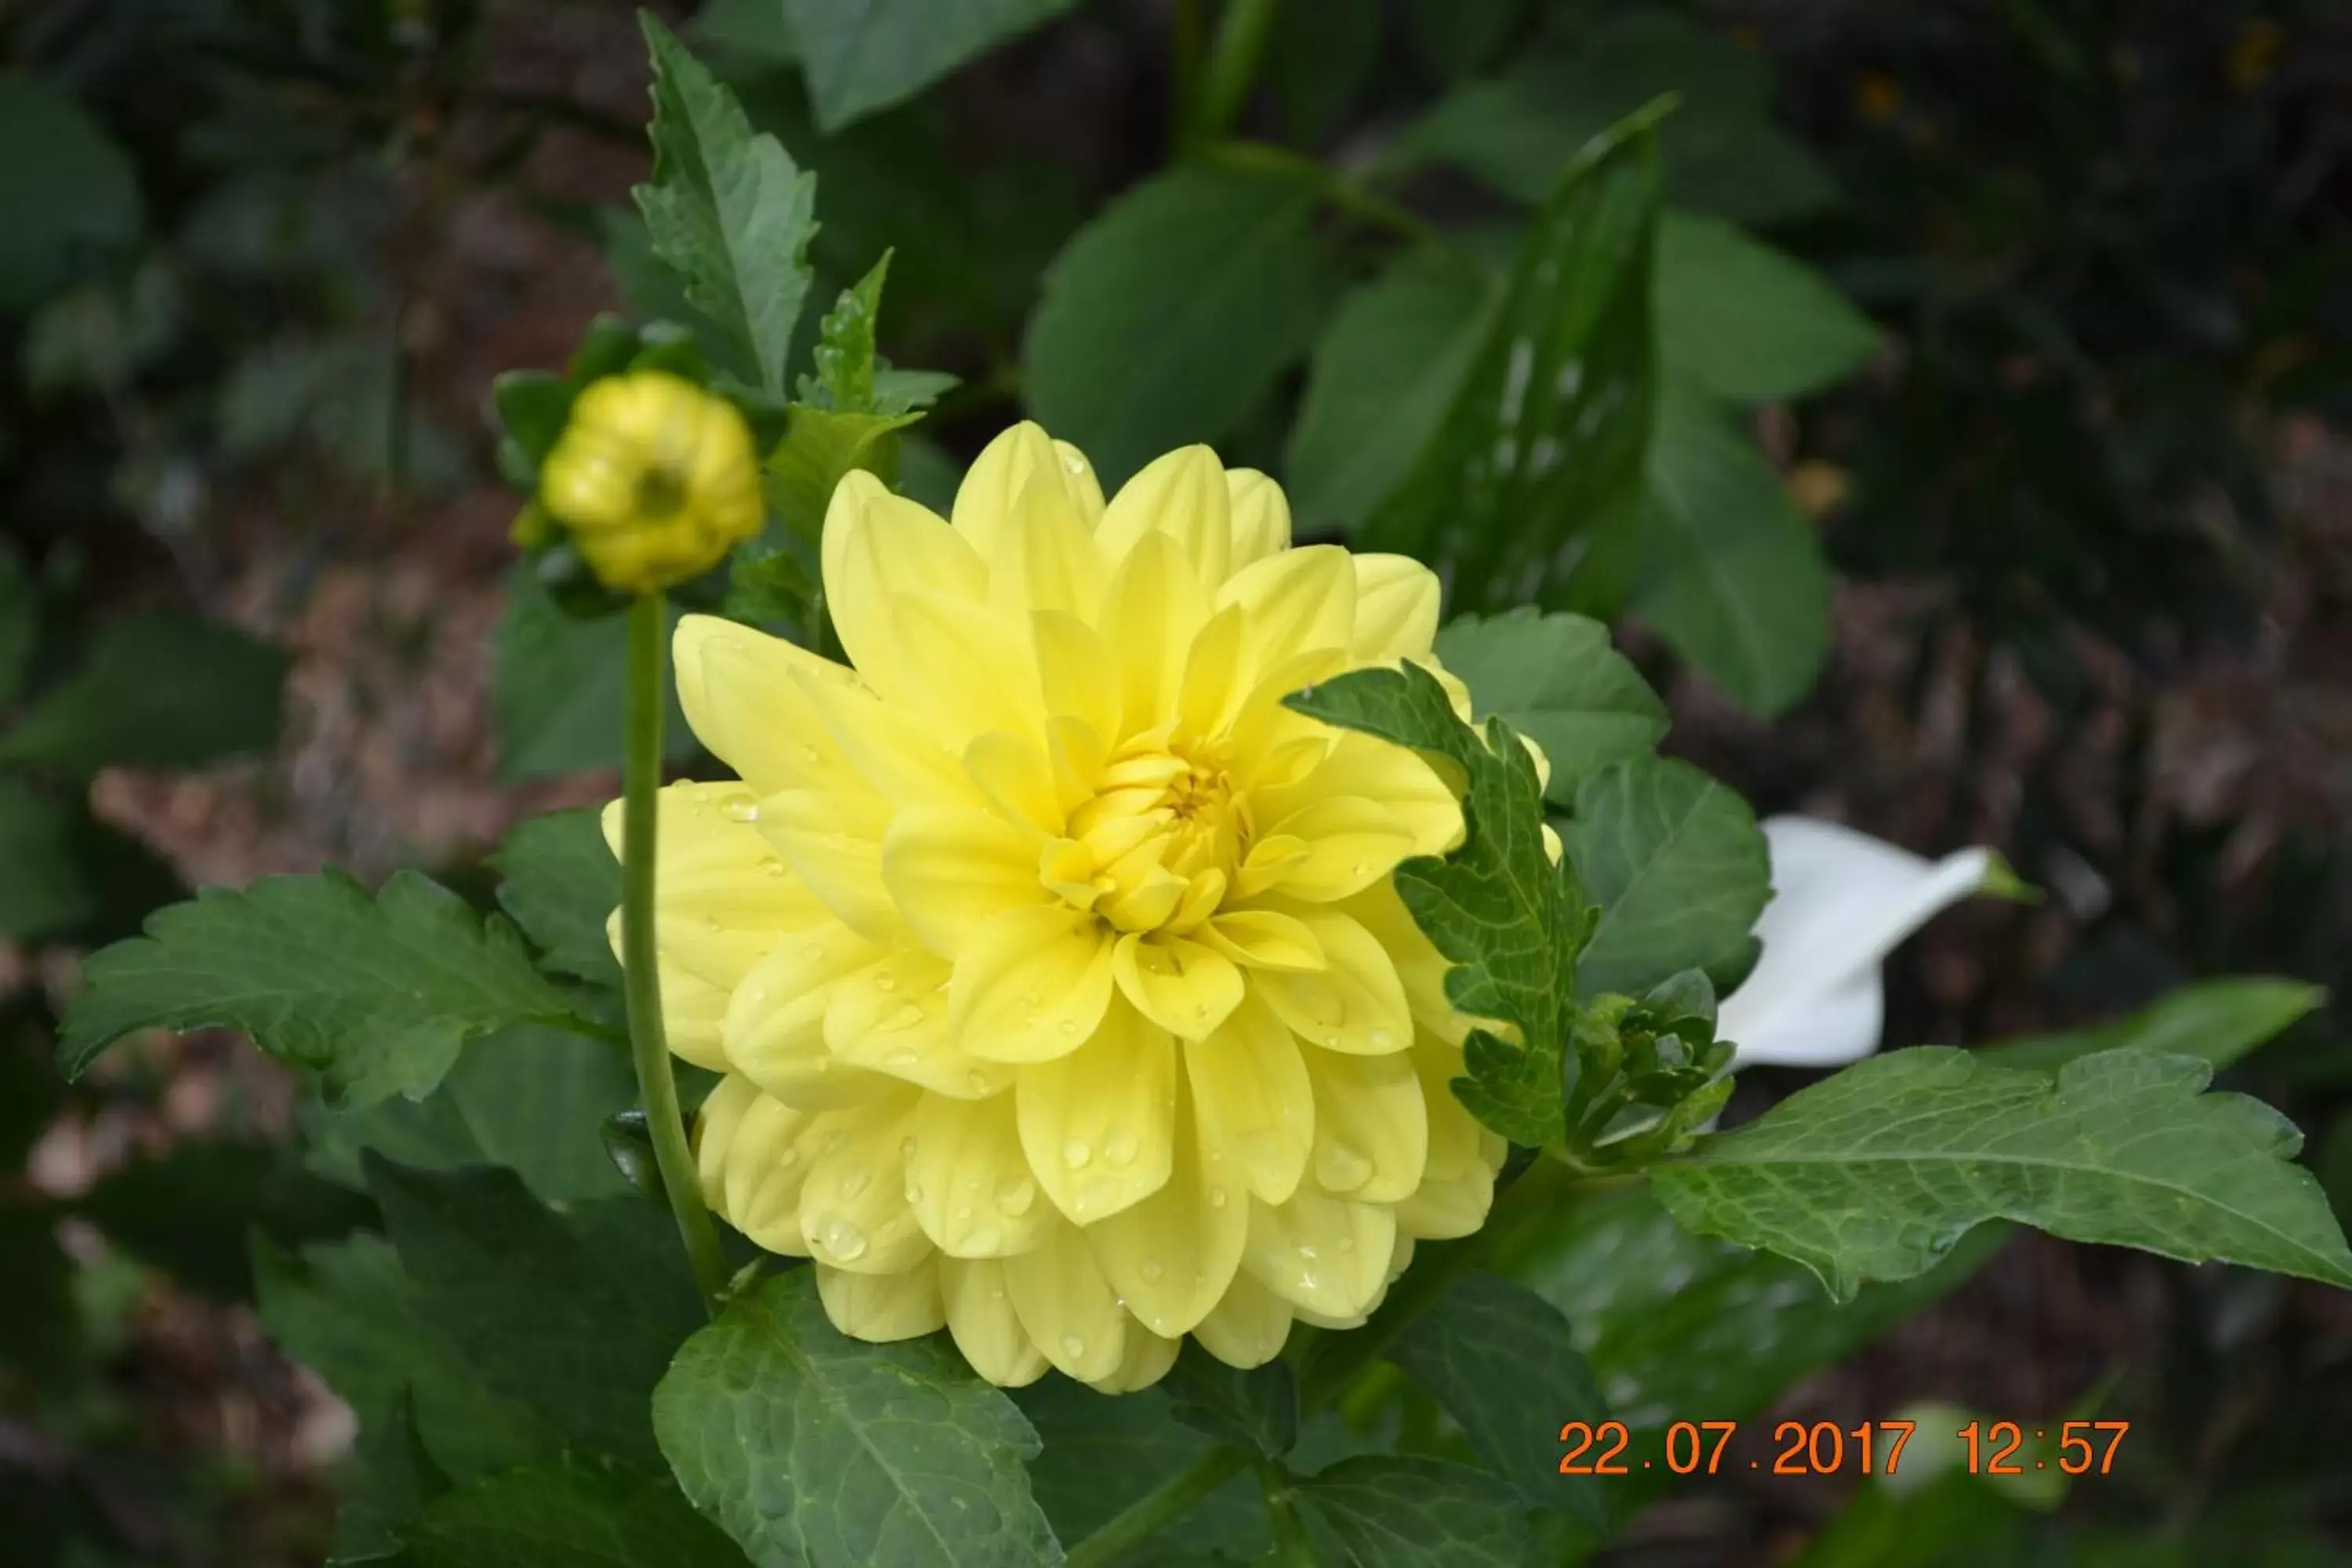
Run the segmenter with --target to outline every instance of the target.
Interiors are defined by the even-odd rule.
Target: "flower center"
[[[1146,734],[1130,742],[1106,766],[1094,795],[1070,814],[1068,836],[1046,846],[1040,868],[1045,884],[1075,907],[1094,910],[1121,931],[1186,930],[1213,914],[1248,849],[1252,828],[1246,798],[1234,791],[1221,746]]]

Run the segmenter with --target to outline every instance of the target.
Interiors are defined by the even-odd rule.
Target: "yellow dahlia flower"
[[[713,1209],[771,1251],[813,1257],[827,1312],[844,1332],[880,1342],[947,1328],[982,1376],[1014,1386],[1054,1368],[1110,1392],[1156,1382],[1188,1332],[1228,1363],[1255,1366],[1280,1352],[1293,1321],[1352,1327],[1375,1307],[1421,1237],[1462,1236],[1483,1223],[1503,1148],[1450,1093],[1465,1026],[1443,997],[1442,963],[1390,884],[1400,859],[1454,847],[1464,831],[1458,802],[1418,754],[1290,711],[1282,697],[1353,667],[1430,658],[1439,585],[1412,560],[1290,544],[1287,505],[1275,483],[1192,447],[1145,468],[1107,505],[1084,458],[1024,424],[980,456],[946,521],[853,472],[834,495],[823,537],[823,579],[848,666],[719,619],[688,617],[675,640],[680,692],[694,731],[741,780],[665,790],[656,885],[665,1009],[674,1051],[726,1075],[698,1118],[698,1171]]]
[[[593,381],[579,395],[563,432],[542,466],[540,499],[547,512],[564,526],[602,584],[631,594],[666,587],[698,575],[719,563],[734,543],[758,534],[763,519],[759,470],[750,430],[739,410],[724,399],[667,372],[639,371]]]

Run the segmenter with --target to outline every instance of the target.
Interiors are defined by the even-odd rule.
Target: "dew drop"
[[[1318,1182],[1326,1191],[1335,1194],[1350,1193],[1361,1188],[1373,1173],[1373,1164],[1361,1152],[1344,1143],[1334,1141],[1324,1144],[1317,1152],[1316,1173]]]
[[[804,961],[814,963],[822,962],[826,955],[826,945],[821,942],[811,942],[803,946],[803,954]]]
[[[1042,1026],[1045,1021],[1042,1014],[1035,1011],[1031,1011],[1024,1016],[1024,1027],[1034,1030]]]
[[[1108,1140],[1104,1149],[1105,1159],[1112,1165],[1123,1167],[1131,1163],[1138,1153],[1138,1139],[1132,1131],[1123,1128],[1114,1131]]]
[[[798,1148],[787,1146],[778,1159],[780,1168],[788,1169],[798,1163],[802,1156]]]
[[[918,1183],[910,1182],[904,1186],[904,1200],[910,1205],[919,1205],[922,1202],[923,1194],[921,1186]]]
[[[973,1210],[971,1204],[966,1203],[958,1205],[954,1212],[954,1217],[960,1222],[969,1221],[972,1217]]]
[[[1086,472],[1086,465],[1084,459],[1073,453],[1063,453],[1061,457],[1062,465],[1067,473],[1074,475],[1079,475]]]
[[[988,1078],[977,1069],[968,1073],[966,1081],[969,1091],[975,1096],[983,1096],[988,1092],[990,1086]]]
[[[788,868],[782,859],[773,857],[767,857],[761,861],[761,868],[764,876],[773,879],[780,879],[785,875]]]
[[[841,1215],[835,1215],[827,1217],[821,1225],[819,1235],[825,1250],[837,1259],[846,1262],[856,1260],[867,1251],[868,1242],[863,1232]]]
[[[1146,1258],[1139,1267],[1139,1274],[1146,1282],[1157,1282],[1164,1274],[1164,1266],[1156,1258]]]
[[[913,1050],[902,1048],[889,1053],[885,1059],[884,1066],[892,1068],[905,1068],[916,1065],[919,1059],[919,1054]]]
[[[1026,1214],[1033,1207],[1037,1190],[1035,1182],[1028,1174],[1019,1174],[1006,1178],[998,1184],[994,1196],[996,1206],[1005,1215],[1017,1218]]]
[[[1370,1033],[1369,1041],[1377,1049],[1386,1049],[1391,1046],[1394,1037],[1388,1029],[1377,1028]]]
[[[845,1199],[856,1199],[870,1185],[870,1175],[864,1172],[856,1172],[849,1174],[841,1182],[841,1193]]]
[[[1000,1284],[991,1288],[990,1296],[991,1300],[1003,1300],[1006,1294],[1005,1288]]]
[[[913,1027],[922,1022],[925,1015],[919,1005],[910,1003],[902,1005],[893,1014],[890,1022],[894,1027],[902,1029]]]
[[[968,1233],[964,1240],[965,1250],[971,1257],[993,1256],[1000,1248],[1002,1242],[1001,1233],[994,1226],[983,1225]]]
[[[1062,1339],[1062,1347],[1066,1354],[1074,1359],[1083,1354],[1085,1350],[1085,1342],[1079,1335],[1068,1334]]]
[[[1318,1255],[1316,1248],[1310,1244],[1301,1244],[1297,1249],[1299,1257],[1303,1259],[1310,1261],[1314,1260]]]
[[[1066,1017],[1058,1026],[1060,1033],[1066,1036],[1074,1035],[1076,1031],[1076,1025],[1075,1019]]]
[[[908,1136],[902,1140],[900,1146],[900,1153],[903,1160],[911,1160],[918,1150],[918,1141],[912,1136]]]
[[[730,803],[727,808],[727,814],[731,819],[740,823],[756,822],[760,816],[760,808],[756,803],[738,801]]]
[[[1328,1048],[1339,1048],[1341,1043],[1339,1035],[1335,1032],[1327,1031],[1322,1037],[1321,1043]]]
[[[828,1131],[821,1142],[821,1152],[828,1154],[835,1152],[845,1142],[847,1135],[845,1130],[836,1128]]]
[[[799,749],[800,754],[805,763],[814,764],[821,760],[818,749],[812,744],[803,743]]]
[[[1223,1209],[1228,1205],[1228,1195],[1226,1190],[1221,1186],[1211,1188],[1209,1198],[1212,1208]]]
[[[887,994],[894,992],[897,986],[897,981],[892,975],[886,972],[874,978],[874,987],[877,992]]]
[[[1072,1138],[1066,1141],[1062,1150],[1063,1160],[1066,1167],[1074,1171],[1084,1168],[1091,1161],[1092,1152],[1085,1141],[1076,1138]]]
[[[1336,1244],[1338,1250],[1343,1254],[1350,1253],[1354,1250],[1356,1244],[1352,1237],[1342,1236]]]

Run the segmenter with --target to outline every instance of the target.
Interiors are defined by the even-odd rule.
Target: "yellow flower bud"
[[[600,581],[614,590],[635,593],[660,589],[697,576],[718,563],[734,543],[758,534],[763,521],[759,473],[750,429],[732,404],[677,376],[658,371],[640,371],[594,381],[580,395],[562,435],[542,466],[540,501],[565,527]]]

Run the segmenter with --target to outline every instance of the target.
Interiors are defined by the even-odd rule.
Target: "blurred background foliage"
[[[1444,565],[1456,610],[1540,600],[1607,616],[1675,710],[1669,742],[1772,809],[1818,810],[1924,850],[1995,843],[2047,898],[1948,920],[1890,973],[1889,1044],[1992,1037],[2118,1017],[2189,976],[2256,969],[2352,988],[2352,19],[2329,0],[1695,0],[1680,6],[1497,0],[714,0],[662,8],[820,184],[814,318],[888,248],[884,352],[957,377],[900,456],[901,486],[939,504],[984,439],[1024,413],[1088,448],[1111,480],[1168,445],[1202,439],[1286,479],[1303,533],[1411,550]],[[487,897],[486,851],[519,815],[609,794],[621,663],[615,624],[572,621],[509,559],[485,390],[496,370],[559,363],[596,310],[690,321],[625,195],[646,169],[642,46],[617,0],[13,0],[0,14],[0,1500],[12,1562],[310,1563],[326,1550],[348,1417],[261,1334],[249,1259],[376,1224],[339,1142],[266,1065],[219,1037],[160,1045],[67,1090],[46,1065],[75,957],[191,883],[319,864],[424,865]],[[1933,1398],[2027,1420],[2095,1406],[2135,1420],[2123,1472],[2058,1494],[1921,1469],[1915,1484],[1732,1479],[1662,1498],[1608,1549],[1622,1563],[2323,1563],[2352,1550],[2352,1308],[2316,1289],[1990,1236],[1933,1276],[1832,1312],[1794,1268],[1675,1236],[1639,1194],[1579,1216],[1530,1261],[1620,1405],[1684,1417],[1878,1418]],[[459,1076],[387,1137],[428,1160],[488,1150],[557,1197],[608,1176],[507,1086]],[[2232,1070],[2307,1128],[2339,1212],[2352,1206],[2352,1036],[2330,1005]],[[1546,205],[1587,136],[1666,93],[1654,244],[1614,188]],[[1081,1477],[1038,1479],[1058,1521],[1097,1505]],[[561,1076],[584,1107],[626,1093],[593,1061]],[[1038,1396],[1030,1414],[1049,1435],[1112,1417]],[[1749,1074],[1743,1106],[1796,1080]]]

